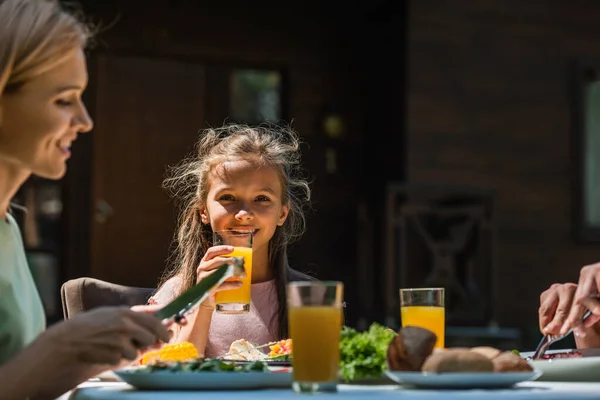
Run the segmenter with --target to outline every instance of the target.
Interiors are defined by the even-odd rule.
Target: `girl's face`
[[[200,209],[203,224],[210,224],[213,230],[252,231],[254,235],[253,240],[253,252],[268,250],[268,243],[273,236],[277,227],[283,225],[289,213],[289,206],[282,203],[282,186],[276,170],[271,167],[258,166],[248,161],[240,160],[224,162],[208,174],[208,192],[205,206]]]
[[[0,164],[16,171],[25,171],[46,178],[56,179],[62,177],[66,171],[66,162],[70,155],[71,144],[77,137],[79,133],[91,130],[92,122],[81,99],[81,95],[87,84],[87,69],[83,50],[77,49],[67,59],[55,67],[27,82],[15,92],[3,93],[0,97]]]

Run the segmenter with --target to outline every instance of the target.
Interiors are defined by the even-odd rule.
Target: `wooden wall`
[[[536,327],[540,293],[552,283],[577,280],[580,266],[600,260],[600,244],[578,244],[573,240],[571,226],[572,179],[570,70],[573,60],[581,56],[600,56],[600,3],[585,1],[538,0],[527,1],[507,0],[464,1],[421,0],[410,2],[408,42],[408,111],[407,115],[408,177],[410,181],[437,181],[470,185],[495,190],[498,197],[498,243],[496,281],[497,285],[496,299],[497,319],[502,325]]]

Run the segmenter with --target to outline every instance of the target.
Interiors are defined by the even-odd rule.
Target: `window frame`
[[[595,243],[600,242],[600,221],[595,223],[589,222],[587,210],[588,202],[587,195],[589,187],[587,181],[588,144],[589,144],[587,129],[587,89],[590,83],[596,82],[600,84],[600,60],[579,59],[574,62],[572,77],[572,140],[571,153],[573,174],[571,179],[572,201],[572,228],[574,240],[581,243]],[[600,201],[597,206],[600,215]],[[597,155],[600,161],[600,150]],[[598,191],[600,191],[600,181]]]

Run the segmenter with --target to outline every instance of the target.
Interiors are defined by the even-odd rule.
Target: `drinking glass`
[[[339,363],[339,344],[342,320],[343,284],[340,282],[311,281],[307,282],[292,282],[287,285],[289,331],[293,346],[292,369],[294,391],[298,393],[333,392],[337,391],[337,387]]]
[[[445,326],[445,305],[444,288],[409,288],[400,290],[401,320],[402,326],[416,326],[428,329],[437,335],[436,348],[444,348]]]
[[[231,257],[243,257],[246,276],[242,278],[232,277],[228,278],[227,281],[242,281],[242,286],[237,289],[220,291],[215,294],[216,311],[225,314],[239,314],[246,313],[250,310],[251,290],[252,260],[252,246],[253,232],[214,231],[213,234],[213,245],[229,245],[234,247],[233,252],[224,256]]]

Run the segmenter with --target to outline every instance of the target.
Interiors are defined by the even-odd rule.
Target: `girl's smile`
[[[258,259],[263,258],[267,259],[269,241],[273,236],[277,227],[283,225],[289,212],[289,206],[282,203],[282,186],[278,172],[274,167],[258,165],[250,161],[244,160],[237,160],[222,163],[209,173],[209,180],[206,204],[201,209],[202,222],[206,224],[210,223],[213,231],[226,230],[245,232],[253,231],[253,252]]]

